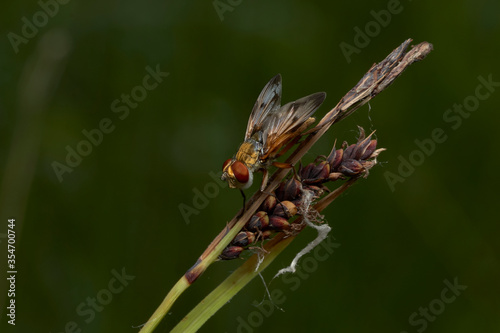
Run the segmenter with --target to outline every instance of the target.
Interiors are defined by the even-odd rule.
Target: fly
[[[319,92],[281,106],[281,96],[282,88],[281,77],[279,73],[269,81],[263,89],[255,103],[248,121],[244,142],[240,146],[236,154],[231,158],[225,161],[223,165],[223,173],[221,179],[228,182],[230,188],[239,188],[245,199],[243,191],[252,185],[255,171],[260,171],[264,174],[260,189],[263,191],[267,183],[267,168],[272,164],[279,167],[292,167],[282,163],[277,163],[273,161],[297,142],[302,132],[314,122],[313,114],[323,102],[326,96],[325,92]]]

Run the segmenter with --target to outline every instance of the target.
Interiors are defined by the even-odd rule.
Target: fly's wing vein
[[[269,81],[263,89],[254,105],[248,122],[245,136],[245,140],[250,138],[256,132],[264,128],[263,124],[268,121],[269,117],[280,108],[282,87],[281,76],[279,73]]]
[[[269,117],[263,127],[264,158],[267,158],[272,153],[276,152],[284,145],[300,134],[299,130],[315,112],[323,102],[326,97],[325,92],[320,92],[302,98],[283,106]]]

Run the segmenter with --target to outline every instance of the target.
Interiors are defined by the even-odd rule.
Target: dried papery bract
[[[369,101],[392,83],[407,67],[415,62],[423,59],[432,49],[432,45],[426,42],[421,43],[406,51],[412,39],[408,39],[392,52],[381,62],[372,66],[356,86],[349,91],[331,111],[327,113],[315,127],[307,132],[298,146],[290,155],[285,162],[290,165],[297,165],[299,161],[322,135],[335,123],[344,118]],[[141,330],[142,333],[152,332],[171,307],[177,298],[214,262],[250,219],[259,209],[270,193],[275,191],[291,169],[278,169],[270,178],[264,191],[258,191],[249,201],[244,212],[240,211],[227,225],[212,242],[196,262],[182,277],[170,291],[157,309]],[[262,259],[257,270],[255,268],[259,258],[255,255],[248,259],[219,286],[214,290],[183,319],[171,332],[194,332],[245,285],[271,263],[290,243],[294,238],[293,234],[285,237],[285,233],[279,233],[264,245],[265,255]],[[339,187],[319,200],[313,207],[318,213],[325,208],[337,197],[352,185],[359,177],[351,177]],[[330,172],[329,179],[340,179],[344,174],[340,172]],[[261,238],[270,237],[269,229],[261,233]],[[352,173],[363,170],[349,169],[346,161],[344,168]],[[319,185],[309,185],[319,191],[323,190]],[[293,223],[299,223],[300,215]],[[300,209],[300,205],[295,205]]]

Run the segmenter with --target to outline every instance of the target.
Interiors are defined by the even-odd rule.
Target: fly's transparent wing
[[[263,159],[267,158],[293,139],[300,134],[304,130],[303,125],[309,125],[308,121],[310,118],[323,102],[326,97],[325,92],[319,92],[289,103],[283,106],[277,111],[272,114],[264,125],[263,135],[264,141],[264,154]]]
[[[280,108],[282,87],[281,76],[279,73],[269,81],[263,89],[254,105],[249,119],[245,136],[245,139],[248,139],[256,132],[263,129],[263,124],[269,121],[269,117]]]

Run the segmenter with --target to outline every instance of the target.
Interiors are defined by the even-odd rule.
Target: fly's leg
[[[241,194],[243,198],[243,206],[241,214],[238,215],[238,219],[239,218],[245,213],[246,209],[246,197],[243,190],[241,189],[239,189]]]
[[[272,159],[276,159],[284,154],[300,141],[301,137],[309,133],[303,133],[315,120],[315,118],[311,117],[303,123],[296,131],[296,132],[291,135],[295,135],[294,136],[283,148],[278,148],[276,152],[271,152],[270,156]]]
[[[282,148],[271,158],[276,159],[278,158],[284,154],[297,143],[300,139],[301,137],[299,136],[301,135],[297,136]]]

